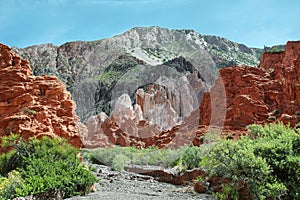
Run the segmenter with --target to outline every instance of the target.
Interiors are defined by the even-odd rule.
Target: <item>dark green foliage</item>
[[[295,126],[295,127],[293,128],[298,129],[300,128],[300,123],[298,122]]]
[[[7,176],[9,172],[17,168],[20,164],[22,160],[22,152],[18,152],[16,149],[12,149],[14,146],[17,147],[22,145],[24,143],[19,143],[20,137],[20,136],[16,134],[12,134],[9,136],[5,136],[1,138],[0,153],[1,153],[0,156],[0,176]],[[2,153],[3,152],[7,152],[6,153]]]
[[[251,134],[250,137],[245,137],[238,141],[226,140],[219,141],[208,155],[202,160],[202,164],[212,177],[214,175],[230,180],[233,187],[238,189],[243,182],[243,187],[248,188],[252,196],[250,199],[300,199],[300,189],[299,185],[300,179],[300,154],[299,152],[300,136],[294,132],[294,130],[281,124],[272,124],[264,126],[256,125],[247,126]],[[232,199],[235,197],[231,196],[223,199]],[[220,197],[220,193],[216,195]]]
[[[27,115],[36,115],[36,111],[32,109],[28,108],[27,108],[23,110],[23,113]]]
[[[0,155],[0,176],[5,176],[11,171],[15,169],[19,166],[22,159],[20,155],[18,154],[17,154],[16,150],[12,150],[7,153],[4,153]]]
[[[181,170],[188,170],[196,168],[200,166],[201,165],[199,165],[203,155],[203,151],[200,147],[194,146],[184,146],[186,147],[182,147],[179,151],[179,155],[180,155],[177,160],[173,163],[173,165],[177,165],[181,167]]]
[[[84,166],[80,165],[77,155],[79,151],[68,143],[65,139],[58,138],[52,139],[48,137],[44,137],[40,140],[35,138],[31,139],[27,142],[19,138],[17,142],[13,142],[6,138],[2,142],[2,147],[8,146],[6,148],[12,147],[15,148],[7,153],[1,154],[0,159],[1,176],[6,176],[9,178],[5,179],[7,183],[3,190],[0,186],[0,192],[9,188],[16,188],[10,191],[9,195],[12,197],[19,196],[26,196],[32,194],[59,189],[63,191],[66,197],[69,197],[80,194],[84,194],[88,192],[89,188],[96,180],[93,174],[88,170],[84,168]],[[10,175],[12,170],[16,170],[15,177],[20,178],[18,187],[14,187],[15,182],[10,180]]]
[[[16,194],[19,196],[26,196],[30,194],[34,194],[56,189],[58,188],[64,191],[66,197],[70,197],[75,195],[84,194],[88,192],[89,187],[95,182],[95,178],[90,172],[79,165],[79,164],[75,154],[73,159],[68,159],[65,161],[58,159],[58,160],[51,156],[47,157],[36,158],[34,157],[26,159],[26,167],[22,168],[20,173],[24,180],[24,184],[20,191]]]

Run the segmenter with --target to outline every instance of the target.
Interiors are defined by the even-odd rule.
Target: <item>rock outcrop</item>
[[[4,45],[0,44],[0,129],[0,137],[14,133],[19,133],[22,137],[26,139],[33,136],[40,137],[46,135],[52,137],[60,136],[67,139],[73,145],[77,147],[82,147],[82,142],[80,136],[79,129],[84,128],[75,112],[75,105],[71,98],[70,93],[66,91],[66,87],[55,76],[34,76],[31,69],[28,61],[21,58],[8,47]]]
[[[248,67],[233,67],[221,69],[217,80],[209,93],[205,93],[200,108],[200,124],[207,126],[224,126],[224,129],[231,130],[240,130],[245,129],[246,125],[254,123],[258,124],[262,124],[271,122],[282,121],[287,124],[288,122],[291,126],[295,126],[300,121],[300,103],[299,99],[300,85],[300,42],[287,42],[285,51],[280,53],[274,53],[266,52],[262,55],[262,59],[258,68]]]
[[[199,122],[199,114],[198,109],[194,110],[188,117],[184,117],[180,125],[176,125],[166,130],[161,130],[158,125],[151,122],[143,118],[143,112],[141,109],[139,104],[135,104],[134,109],[131,103],[128,95],[124,94],[117,100],[116,107],[109,118],[105,113],[100,113],[99,115],[90,117],[87,122],[88,136],[84,138],[84,143],[85,147],[93,148],[98,147],[106,147],[115,145],[126,146],[135,146],[143,148],[154,146],[161,148],[173,148],[189,144],[193,141]]]
[[[152,27],[137,27],[129,30],[124,33],[111,38],[87,42],[83,41],[69,42],[59,46],[55,46],[51,44],[46,44],[31,46],[23,49],[15,48],[13,50],[30,62],[34,75],[52,75],[56,76],[66,84],[67,90],[71,92],[72,98],[76,103],[77,107],[76,112],[84,123],[91,116],[104,112],[109,115],[112,110],[110,106],[112,102],[115,102],[119,96],[125,93],[129,94],[134,102],[132,94],[126,90],[131,84],[135,86],[134,90],[143,86],[144,80],[155,78],[151,83],[154,83],[157,79],[149,69],[141,73],[141,67],[153,68],[159,65],[163,65],[176,68],[177,72],[183,75],[187,72],[192,73],[198,71],[203,81],[208,84],[212,84],[216,78],[215,75],[218,68],[241,64],[256,66],[259,62],[260,54],[262,50],[249,48],[244,45],[236,43],[220,37],[202,35],[192,30],[173,30],[154,26]],[[121,94],[113,96],[116,92]]]
[[[180,124],[176,124],[171,121],[165,120],[174,126],[162,131],[159,126],[154,129],[150,120],[146,120],[152,116],[147,114],[148,110],[153,110],[153,105],[159,105],[167,102],[171,105],[173,110],[168,114],[174,118],[174,113],[177,113],[177,107],[172,105],[175,102],[180,101],[174,93],[170,92],[166,89],[162,90],[159,85],[149,85],[147,90],[139,89],[136,93],[136,104],[138,108],[134,109],[127,95],[127,105],[113,115],[101,123],[102,132],[111,144],[116,144],[124,146],[134,145],[140,147],[157,146],[161,148],[168,147],[176,147],[187,144],[202,145],[201,137],[209,130],[216,130],[221,131],[224,136],[231,134],[232,138],[237,138],[241,135],[247,134],[246,126],[253,123],[262,124],[281,121],[294,127],[300,120],[300,42],[287,42],[285,53],[273,53],[265,52],[258,68],[247,66],[240,67],[238,66],[220,69],[218,78],[209,92],[205,92],[199,108],[193,111],[187,107],[183,106],[181,110],[187,109],[189,114],[184,117]],[[190,96],[184,98],[191,104],[188,100]],[[141,131],[144,135],[140,135]],[[150,130],[153,130],[150,135]]]
[[[194,73],[175,79],[162,77],[153,84],[146,85],[146,86],[137,90],[135,94],[136,97],[134,106],[128,94],[124,94],[119,97],[109,118],[103,120],[99,120],[104,113],[89,118],[87,122],[88,134],[89,135],[85,141],[85,145],[90,147],[97,146],[111,146],[106,143],[122,145],[122,146],[135,145],[141,147],[155,146],[164,147],[169,146],[172,141],[175,137],[175,133],[178,132],[178,126],[183,123],[183,127],[191,126],[191,119],[188,124],[186,122],[193,112],[193,126],[197,127],[199,119],[197,115],[195,118],[194,114],[199,114],[193,110],[197,110],[203,94],[207,90],[208,86],[204,83]],[[183,144],[190,143],[192,138],[185,139]],[[185,133],[191,130],[185,128]]]

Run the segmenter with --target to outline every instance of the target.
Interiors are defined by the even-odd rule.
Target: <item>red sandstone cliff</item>
[[[23,138],[28,138],[34,136],[41,137],[39,136],[47,135],[53,137],[59,136],[67,139],[73,146],[81,147],[82,143],[78,129],[80,125],[79,120],[74,111],[75,109],[75,105],[71,98],[70,93],[66,91],[65,87],[56,77],[50,76],[33,76],[28,61],[21,58],[8,47],[4,45],[0,44],[0,129],[0,137],[14,133],[20,133]]]
[[[229,129],[233,130],[240,129],[244,129],[246,125],[254,123],[266,123],[276,121],[282,121],[285,123],[289,123],[293,126],[300,121],[299,113],[300,109],[300,42],[287,42],[285,51],[281,53],[263,53],[261,62],[258,68],[248,67],[236,67],[224,68],[220,70],[218,79],[212,88],[210,92],[205,94],[200,108],[200,125],[224,125],[225,129]],[[225,111],[218,115],[214,115],[219,109]],[[218,94],[222,92],[222,99]]]

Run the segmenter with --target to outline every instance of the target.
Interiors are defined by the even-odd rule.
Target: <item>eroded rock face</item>
[[[218,79],[210,92],[205,94],[200,109],[200,125],[218,125],[220,117],[224,117],[224,127],[231,130],[240,129],[244,129],[246,125],[254,123],[261,124],[276,121],[282,121],[285,123],[290,123],[293,127],[300,119],[296,112],[300,110],[299,94],[300,90],[300,42],[288,42],[285,51],[281,53],[264,53],[260,64],[259,68],[247,67],[237,67],[225,68],[220,70]],[[223,116],[213,116],[214,111],[219,109],[226,109]],[[222,98],[218,95],[213,95],[223,90],[225,101],[222,105]]]
[[[154,84],[150,85],[145,89],[138,89],[136,95],[136,103],[141,108],[138,108],[140,115],[139,119],[129,101],[128,106],[127,116],[133,116],[120,122],[120,116],[114,115],[101,124],[104,133],[111,143],[126,146],[133,145],[141,147],[156,146],[163,148],[177,147],[187,144],[202,145],[201,137],[209,130],[221,130],[224,136],[231,134],[233,138],[237,138],[242,135],[248,134],[246,130],[246,126],[253,123],[260,124],[281,121],[292,126],[296,125],[300,120],[300,42],[288,42],[286,46],[286,51],[281,53],[264,53],[259,68],[249,67],[237,67],[224,68],[219,71],[219,76],[209,92],[204,93],[202,102],[197,110],[192,111],[189,107],[192,103],[188,100],[186,106],[177,107],[181,101],[180,96],[176,96],[176,92]],[[162,124],[158,123],[157,130],[153,129],[150,122],[154,122],[153,118],[150,113],[155,110],[154,106],[166,104],[167,101],[173,110],[168,114],[174,118],[180,115],[177,111],[187,110],[180,124],[176,124],[176,122],[168,121],[173,127],[162,131],[158,129]],[[143,131],[144,133],[150,130],[156,130],[147,135],[142,136],[137,130]],[[192,96],[186,93],[185,99],[189,99]],[[193,88],[201,88],[197,82]],[[168,107],[161,106],[160,112]]]
[[[171,78],[164,76],[160,77],[155,83],[146,85],[145,87],[138,89],[135,94],[136,98],[134,106],[128,94],[121,95],[116,102],[110,117],[104,121],[94,120],[98,117],[93,116],[88,119],[87,124],[89,137],[85,142],[87,146],[111,146],[106,144],[108,142],[112,145],[117,144],[123,146],[133,145],[141,147],[157,146],[162,147],[170,147],[179,146],[171,141],[173,140],[182,145],[191,143],[193,137],[188,136],[187,132],[191,131],[191,123],[195,129],[199,122],[199,113],[193,111],[198,109],[199,103],[204,92],[209,87],[197,76],[197,72],[192,74],[188,74],[177,79]],[[178,130],[179,125],[183,123],[182,132]],[[182,139],[183,131],[186,136]]]
[[[122,76],[125,80],[129,76],[134,77],[138,74],[139,80],[133,80],[134,84],[138,87],[145,85],[136,83],[152,79],[151,70],[137,72],[140,68],[149,66],[154,67],[164,64],[175,69],[178,73],[182,75],[186,72],[192,73],[199,70],[203,81],[211,85],[214,81],[217,68],[226,67],[239,64],[255,66],[258,64],[259,56],[262,50],[249,48],[244,45],[236,43],[220,37],[202,35],[192,30],[174,30],[153,26],[151,27],[137,27],[111,38],[88,42],[80,41],[66,43],[60,46],[55,46],[51,44],[46,44],[31,46],[24,49],[14,48],[14,51],[26,59],[30,61],[34,74],[39,75],[43,74],[56,76],[66,84],[67,90],[71,92],[72,98],[77,104],[77,113],[84,123],[91,116],[104,112],[110,115],[111,109],[110,107],[111,101],[115,101],[123,92],[123,91],[114,98],[113,94],[118,91],[118,87],[114,87],[118,81],[121,86],[127,83],[125,90],[129,86],[128,80],[122,81]],[[130,96],[133,94],[126,91]]]
[[[33,76],[29,63],[27,60],[22,59],[7,46],[0,44],[0,130],[0,137],[14,133],[20,133],[22,137],[26,139],[33,136],[40,137],[44,135],[54,137],[58,136],[66,138],[73,145],[77,147],[82,147],[82,142],[80,137],[79,128],[83,131],[84,127],[80,122],[74,111],[75,109],[75,105],[71,98],[70,93],[66,91],[66,87],[53,76]]]

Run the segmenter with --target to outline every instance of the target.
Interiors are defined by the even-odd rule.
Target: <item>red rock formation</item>
[[[244,129],[246,125],[254,123],[262,124],[274,121],[282,121],[285,123],[289,123],[293,126],[300,120],[300,116],[296,114],[300,109],[299,95],[300,89],[300,42],[288,42],[285,51],[281,53],[264,53],[260,64],[259,68],[249,67],[236,67],[224,68],[220,70],[218,79],[212,88],[210,92],[205,94],[200,108],[200,125],[214,125],[218,126],[223,117],[225,130],[229,130]],[[218,115],[213,115],[220,110],[226,110]],[[221,91],[225,95],[218,95]]]
[[[33,76],[32,71],[27,60],[22,59],[7,46],[0,44],[0,129],[0,137],[14,133],[20,133],[22,137],[26,139],[33,136],[42,137],[40,136],[47,135],[53,137],[59,136],[67,139],[73,145],[80,148],[82,144],[78,128],[85,128],[79,123],[79,119],[74,112],[75,108],[75,104],[71,99],[70,93],[66,91],[65,86],[56,77],[50,76]]]
[[[162,75],[154,84],[150,84],[144,89],[138,89],[136,93],[136,102],[141,108],[144,117],[148,122],[153,124],[157,124],[161,130],[167,130],[181,123],[183,118],[189,116],[193,110],[197,109],[202,98],[203,92],[206,91],[208,86],[198,77],[197,73],[191,73],[176,79],[169,78]]]
[[[118,108],[119,111],[112,117],[101,123],[101,127],[103,132],[111,143],[123,146],[134,145],[140,147],[156,146],[163,148],[177,147],[187,144],[201,145],[203,141],[201,139],[207,131],[212,130],[222,131],[222,133],[225,137],[230,134],[233,138],[237,138],[243,135],[248,134],[245,127],[250,124],[254,123],[259,124],[282,121],[287,124],[296,125],[300,120],[300,42],[288,42],[284,53],[264,53],[260,64],[258,68],[243,66],[245,67],[237,67],[224,68],[219,71],[219,76],[210,91],[205,93],[201,104],[198,110],[191,112],[190,116],[184,118],[181,124],[175,126],[172,121],[173,128],[162,131],[155,129],[143,117],[152,115],[145,115],[149,110],[153,110],[155,104],[163,104],[167,99],[174,109],[175,112],[177,108],[171,104],[179,100],[166,90],[158,91],[155,84],[148,86],[149,94],[147,94],[142,90],[137,90],[137,95],[136,102],[139,106],[140,115],[144,114],[137,119],[135,112],[130,102],[122,109]],[[124,117],[124,112],[127,117]]]
[[[152,146],[156,146],[160,148],[171,148],[180,146],[191,143],[194,137],[194,133],[198,126],[199,120],[199,114],[198,109],[192,112],[190,116],[184,118],[181,125],[177,125],[167,130],[162,130],[155,124],[150,121],[143,119],[143,113],[140,107],[137,103],[134,110],[130,98],[126,93],[125,95],[120,96],[115,105],[115,107],[110,117],[100,117],[106,114],[101,113],[97,116],[90,117],[87,122],[88,136],[84,140],[84,145],[91,148],[96,147],[105,147],[114,145],[127,146],[132,146],[132,145],[143,148]]]
[[[203,92],[207,90],[207,86],[198,78],[197,74],[189,74],[174,80],[162,76],[156,83],[147,85],[145,89],[138,89],[136,92],[136,103],[133,107],[129,95],[125,94],[120,96],[116,103],[111,115],[107,120],[99,121],[96,116],[92,116],[87,122],[88,133],[89,137],[85,141],[85,145],[90,147],[109,146],[116,144],[124,146],[133,145],[141,147],[157,146],[162,147],[177,147],[186,144],[190,144],[194,137],[193,135],[199,123],[199,111],[194,111],[199,105],[198,101],[202,98]]]

